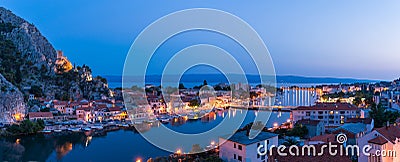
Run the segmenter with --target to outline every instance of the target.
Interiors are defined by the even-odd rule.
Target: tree
[[[186,88],[183,83],[179,83],[179,89],[186,89]]]
[[[379,128],[384,126],[384,124],[387,120],[385,118],[385,110],[382,106],[381,104],[376,105],[374,102],[371,107],[371,110],[369,114],[370,114],[370,117],[374,119],[374,122],[375,128]]]
[[[389,120],[389,123],[394,123],[400,116],[400,112],[396,111],[386,111],[385,114],[385,118],[388,122]]]
[[[192,147],[191,153],[198,153],[203,151],[203,150],[200,146],[199,144],[194,144]]]
[[[107,79],[100,76],[97,76],[96,79],[99,80],[104,83],[107,84]]]
[[[214,90],[219,91],[224,89],[219,85],[216,85],[215,87],[214,85]]]
[[[206,85],[208,85],[207,81],[205,79],[203,82],[203,86]]]
[[[189,106],[192,107],[199,106],[200,104],[200,103],[197,99],[193,99],[189,101]]]
[[[307,127],[300,124],[296,124],[293,129],[289,130],[287,133],[288,136],[295,136],[300,137],[302,138],[308,134],[308,130]]]
[[[43,91],[41,87],[35,85],[30,87],[32,88],[29,90],[30,95],[31,94],[33,94],[37,97],[39,97],[43,96]]]
[[[291,146],[295,145],[299,145],[299,142],[294,138],[289,138],[285,140],[283,144],[284,145],[288,147]]]
[[[43,120],[38,120],[35,122],[33,122],[29,120],[23,120],[19,125],[15,124],[12,125],[7,128],[6,131],[10,133],[15,135],[26,134],[31,134],[35,133],[44,129],[45,125]]]
[[[361,98],[359,97],[355,97],[355,98],[353,102],[354,105],[359,106],[362,102]]]
[[[46,108],[48,107],[41,109],[40,112],[50,112],[50,108]]]
[[[205,161],[210,162],[222,162],[224,161],[217,156],[210,156],[206,158]]]

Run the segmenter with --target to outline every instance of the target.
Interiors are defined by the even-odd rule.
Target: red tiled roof
[[[28,114],[29,118],[34,118],[43,117],[52,118],[53,116],[54,115],[50,112],[29,112]]]
[[[313,120],[307,119],[303,119],[298,121],[297,120],[296,124],[308,125],[312,125],[315,126],[319,124],[321,122],[318,120]]]
[[[69,102],[67,101],[63,101],[57,100],[53,100],[54,103],[58,103],[67,104]]]
[[[358,123],[371,124],[372,122],[372,118],[349,118],[344,122],[349,123]]]
[[[110,106],[109,111],[121,111],[121,107],[111,107]]]
[[[391,125],[387,127],[384,127],[376,129],[377,133],[378,132],[387,139],[393,143],[397,142],[396,141],[396,138],[400,138],[400,127]]]
[[[325,135],[316,136],[309,139],[308,141],[321,141],[325,143],[329,143],[329,142],[333,143],[337,143],[336,139],[336,135],[334,134],[323,134]]]
[[[317,103],[316,105],[312,106],[300,106],[292,110],[359,110],[359,108],[354,105],[346,103]]]
[[[377,137],[368,141],[368,143],[371,143],[381,145],[386,144],[388,141],[384,138],[380,136]]]
[[[96,105],[96,108],[107,108],[107,105],[105,104],[100,104]]]
[[[80,104],[77,102],[72,102],[68,105],[71,106],[78,106]]]
[[[93,109],[93,107],[80,107],[75,110],[80,110],[89,111]]]

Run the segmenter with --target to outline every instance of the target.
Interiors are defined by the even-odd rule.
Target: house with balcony
[[[359,147],[363,147],[368,144],[371,148],[368,153],[372,156],[367,156],[361,153],[358,159],[359,162],[400,162],[400,158],[398,157],[400,152],[400,128],[398,124],[390,125],[388,124],[387,126],[380,128],[375,129],[361,138],[357,140]],[[383,152],[387,156],[377,156],[378,151],[382,155]]]
[[[80,107],[76,109],[76,116],[77,120],[88,122],[94,122],[95,120],[94,108],[92,107]]]
[[[307,136],[306,134],[305,138],[311,138],[315,136],[319,136],[325,134],[325,129],[324,122],[319,120],[302,119],[302,120],[297,121],[296,125],[297,124],[301,124],[301,125],[306,127],[308,131]]]
[[[262,145],[264,146],[264,149],[268,149],[273,145],[278,146],[278,135],[273,133],[267,132],[261,132],[259,135],[252,139],[249,139],[249,131],[241,131],[237,132],[232,135],[229,135],[219,138],[219,144],[220,142],[219,151],[219,156],[222,160],[227,161],[239,161],[237,162],[245,161],[258,162],[256,161],[264,162],[268,160],[267,154],[262,156],[257,151],[259,146]]]
[[[359,118],[360,116],[360,109],[354,105],[347,103],[316,103],[315,105],[311,106],[300,106],[292,110],[291,115],[291,120],[295,123],[300,120],[308,119],[313,120],[319,120],[323,122],[325,126],[337,127],[345,123],[346,119],[351,118]]]
[[[43,120],[52,120],[53,118],[53,114],[50,112],[29,112],[28,114],[29,120],[35,121],[40,119]]]

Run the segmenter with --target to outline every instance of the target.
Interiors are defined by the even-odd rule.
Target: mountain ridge
[[[374,83],[382,81],[380,80],[365,79],[349,78],[324,77],[312,77],[292,75],[277,75],[276,78],[276,82],[279,83],[344,83],[342,84],[351,83]],[[210,82],[215,82],[223,80],[226,81],[225,77],[223,75],[219,74],[185,74],[181,79],[182,82],[197,82],[201,81],[206,80]],[[122,81],[122,76],[114,75],[102,75],[106,78],[107,78],[109,82],[118,82]],[[161,79],[161,75],[146,75],[146,79],[149,79],[149,81],[158,81]],[[250,82],[255,82],[254,80],[258,81],[256,80],[258,79],[253,79],[258,77],[257,75],[250,74],[245,76],[249,78]],[[163,77],[180,77],[177,75],[166,75]],[[129,76],[126,78],[131,78],[135,79],[137,77],[135,76]],[[227,74],[230,75],[240,75],[238,74]]]
[[[0,92],[0,114],[8,114],[5,116],[0,116],[0,120],[8,120],[18,114],[23,114],[28,111],[32,105],[28,99],[28,95],[34,95],[35,98],[48,99],[68,100],[89,99],[98,99],[104,96],[108,96],[112,93],[108,87],[107,80],[99,76],[95,77],[92,76],[92,70],[87,65],[73,67],[69,60],[63,55],[62,51],[56,51],[52,44],[40,32],[36,27],[32,24],[3,7],[0,7],[0,77],[1,81]],[[9,109],[14,105],[18,105],[25,106],[26,111],[20,111],[20,106],[16,109]],[[6,99],[10,97],[18,99],[17,102]]]

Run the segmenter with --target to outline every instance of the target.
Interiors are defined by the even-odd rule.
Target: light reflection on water
[[[120,131],[110,132],[103,136],[86,136],[84,133],[65,136],[48,136],[40,135],[25,137],[0,138],[0,161],[76,161],[131,161],[139,157],[146,159],[152,157],[167,156],[171,153],[159,149],[146,141],[139,133],[126,130],[118,130]],[[209,115],[209,117],[194,121],[190,120],[173,120],[164,126],[182,133],[198,133],[207,131],[218,125],[224,117],[234,118],[237,114],[242,114],[246,111],[233,109],[224,112],[218,111]],[[266,127],[272,127],[275,122],[280,124],[287,121],[290,116],[290,112],[272,112],[271,117]],[[252,122],[258,113],[257,111],[248,111],[247,115],[242,126]],[[143,130],[148,130],[154,127],[159,127],[161,123],[156,123],[144,125]]]

